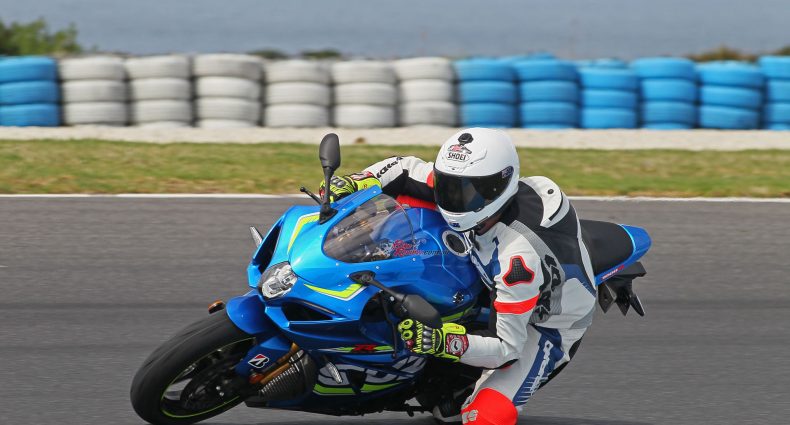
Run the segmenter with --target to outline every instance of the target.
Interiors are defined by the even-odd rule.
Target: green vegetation
[[[0,141],[0,193],[296,193],[301,185],[315,187],[322,178],[317,156],[317,146],[298,144],[158,144],[78,140],[66,141],[43,140],[39,141]],[[519,149],[524,174],[549,176],[571,195],[719,196],[790,197],[790,151],[696,152],[663,150],[635,151],[560,150],[554,149]],[[343,173],[354,172],[397,152],[432,160],[438,148],[429,146],[399,146],[352,145],[343,147]]]
[[[726,46],[721,46],[715,49],[697,54],[688,55],[688,58],[697,62],[724,61],[730,60],[755,62],[761,55],[790,56],[790,45],[777,50],[761,54],[755,54],[743,52]]]
[[[79,53],[83,50],[77,41],[77,31],[74,24],[65,29],[52,32],[44,19],[39,19],[29,23],[12,22],[7,25],[0,20],[0,55],[59,55]]]

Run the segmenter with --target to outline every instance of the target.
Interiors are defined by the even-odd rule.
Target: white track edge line
[[[185,193],[181,194],[0,194],[0,199],[47,199],[70,198],[119,198],[142,199],[283,199],[306,198],[307,195],[299,194],[192,194]],[[613,196],[570,196],[571,200],[613,202],[696,202],[719,203],[790,203],[790,198],[758,198],[736,197],[691,197],[687,198],[669,197],[641,197]]]

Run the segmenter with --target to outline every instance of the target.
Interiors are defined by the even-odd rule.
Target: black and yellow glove
[[[408,349],[413,352],[419,354],[426,354],[445,359],[451,360],[457,363],[468,347],[468,342],[467,333],[465,327],[461,325],[453,323],[444,323],[441,329],[434,329],[418,321],[411,319],[407,319],[399,323],[398,327],[401,337],[405,342]]]
[[[376,186],[381,187],[380,181],[370,172],[365,172],[361,173],[357,173],[345,176],[333,176],[329,183],[330,201],[334,202],[355,192]],[[325,182],[321,181],[319,188],[319,193],[322,197],[326,187]]]

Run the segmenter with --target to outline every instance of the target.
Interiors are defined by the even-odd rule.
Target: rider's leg
[[[487,372],[481,378],[474,393],[467,401],[462,411],[463,422],[475,425],[481,424],[515,425],[517,418],[517,412],[521,410],[534,392],[556,375],[572,357],[586,329],[561,330],[538,327],[530,325],[526,345],[520,359],[508,367]],[[503,405],[502,400],[510,402]]]

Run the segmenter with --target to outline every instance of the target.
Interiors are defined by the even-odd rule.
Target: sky
[[[466,56],[475,55],[503,56],[544,50],[569,59],[612,57],[626,59],[656,55],[680,55],[698,52],[724,45],[759,53],[790,45],[790,0],[357,0],[0,0],[0,18],[4,21],[29,21],[43,16],[56,29],[73,23],[78,27],[80,43],[103,50],[142,54],[177,52],[243,52],[267,48],[278,49],[292,54],[311,49],[333,48],[352,56],[386,58],[422,55]]]

